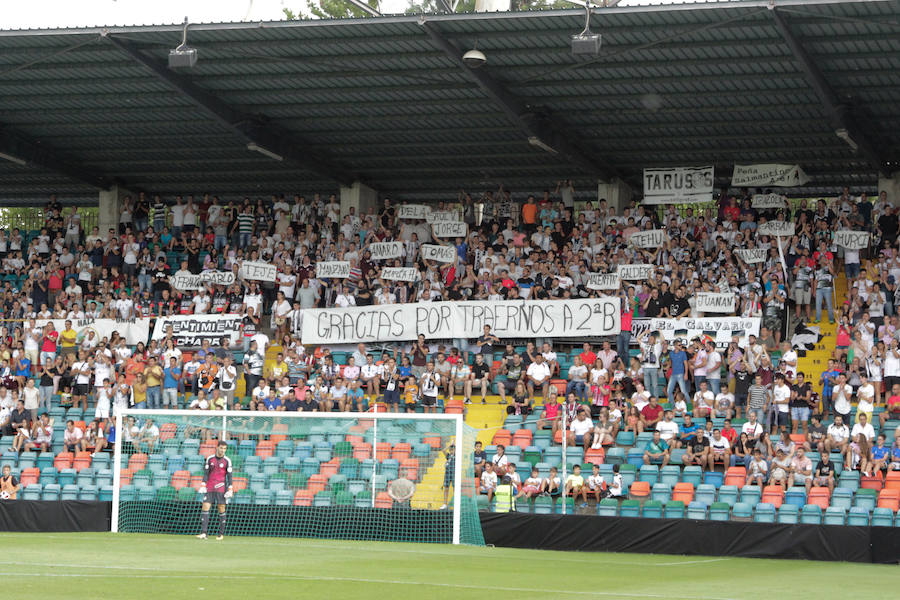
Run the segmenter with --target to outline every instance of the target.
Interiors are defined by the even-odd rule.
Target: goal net
[[[126,410],[117,415],[115,452],[112,530],[121,532],[191,534],[200,533],[205,461],[216,452],[217,441],[225,439],[232,470],[233,496],[227,499],[224,535],[270,536],[476,544],[484,543],[477,511],[473,461],[474,430],[465,425],[461,415],[367,413],[270,413],[231,411]],[[219,526],[216,502],[211,506],[210,534],[215,535]]]

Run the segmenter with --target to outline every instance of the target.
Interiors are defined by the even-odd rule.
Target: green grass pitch
[[[517,599],[580,598],[688,600],[757,600],[761,598],[858,598],[868,600],[895,598],[900,587],[900,570],[897,566],[774,560],[627,554],[564,552],[388,543],[239,537],[202,540],[189,536],[118,534],[48,534],[0,533],[4,550],[0,572],[3,590],[14,590],[17,598],[187,599],[200,600],[204,598],[254,600],[281,598],[415,600],[513,598]]]

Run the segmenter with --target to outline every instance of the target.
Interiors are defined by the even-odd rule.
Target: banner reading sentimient
[[[491,326],[491,332],[501,338],[544,337],[592,337],[618,334],[620,330],[619,298],[608,298],[541,301],[505,301],[495,302],[469,301],[449,303],[418,303],[326,309],[312,309],[305,311],[302,326],[302,343],[307,344],[326,344],[412,340],[423,334],[429,339],[476,338],[482,335],[485,324]]]

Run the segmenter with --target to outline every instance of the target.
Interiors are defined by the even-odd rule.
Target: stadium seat
[[[881,472],[876,472],[869,475],[862,475],[860,478],[860,487],[863,489],[869,489],[879,491],[883,489],[884,485],[883,477]]]
[[[187,486],[177,490],[176,496],[176,500],[180,502],[194,502],[198,500],[198,493],[192,486]]]
[[[723,485],[732,485],[739,488],[742,487],[746,484],[746,468],[737,466],[728,468],[725,474]]]
[[[554,503],[552,498],[545,496],[539,496],[534,499],[533,512],[536,514],[553,514]],[[480,499],[482,497],[487,498],[483,496],[479,496]]]
[[[636,481],[629,487],[629,497],[632,499],[637,499],[644,500],[650,497],[651,490],[650,485],[646,482]]]
[[[894,518],[894,513],[889,509],[880,507],[876,507],[873,512],[871,523],[871,526],[876,526],[889,527],[893,526]]]
[[[841,473],[838,479],[838,487],[855,491],[860,488],[860,473],[857,471],[846,471]]]
[[[639,481],[647,482],[651,486],[655,485],[659,478],[659,467],[655,465],[643,465],[639,467],[639,472],[638,477]]]
[[[668,503],[672,498],[672,487],[667,484],[661,483],[654,484],[651,489],[651,499],[662,504]]]
[[[831,506],[837,506],[849,510],[853,503],[854,491],[847,488],[836,488],[831,497]],[[823,509],[827,509],[827,507],[823,507]]]
[[[635,441],[635,436],[633,432],[626,432],[622,431],[617,434],[616,441],[616,446],[621,447],[629,447],[634,445]]]
[[[63,486],[75,483],[75,479],[77,475],[75,470],[71,468],[64,468],[59,470],[57,479],[59,484]]]
[[[68,484],[64,486],[63,485],[60,496],[60,500],[66,501],[67,500],[77,500],[79,491],[78,486],[73,484]]]
[[[801,486],[794,486],[785,491],[784,502],[787,504],[792,504],[798,507],[804,506],[807,502],[807,495],[805,487]]]
[[[681,468],[676,465],[668,465],[660,469],[660,476],[659,481],[666,483],[674,487],[680,482],[681,474]]]
[[[872,511],[876,507],[878,499],[878,493],[876,490],[864,488],[861,488],[856,491],[853,502],[853,506],[864,508],[868,511]]]
[[[171,486],[164,486],[156,489],[156,501],[161,502],[172,502],[176,501],[177,497],[178,490]]]
[[[762,490],[757,486],[743,486],[740,491],[740,502],[747,503],[752,506],[761,502],[762,494]]]
[[[776,520],[776,506],[767,502],[762,502],[756,505],[754,513],[754,522],[763,523],[774,523]]]
[[[777,519],[778,523],[789,524],[795,524],[799,522],[799,505],[784,503],[778,511]]]
[[[694,500],[694,486],[687,482],[682,482],[675,484],[672,494],[672,501],[681,501],[684,505],[688,505]]]
[[[707,516],[708,505],[702,502],[697,501],[693,501],[688,504],[687,508],[686,517],[690,519],[701,520],[705,520]]]
[[[896,489],[882,489],[879,494],[877,504],[877,508],[886,508],[896,513],[900,508],[900,490]]]
[[[52,483],[57,483],[58,473],[57,469],[51,466],[40,468],[40,482],[44,485]]]
[[[623,449],[618,447],[613,447],[608,449],[605,456],[605,462],[612,465],[619,464],[619,465],[624,464],[625,460],[625,453]],[[545,460],[549,461],[549,459],[545,451]]]
[[[87,467],[78,472],[76,478],[76,484],[82,487],[88,485],[93,485],[95,478],[95,473],[93,468]]]
[[[61,489],[60,485],[54,483],[50,483],[43,486],[43,490],[42,494],[41,499],[45,501],[57,501],[60,499]]]
[[[260,490],[253,490],[254,496],[253,501],[255,505],[269,505],[273,504],[273,500],[274,494],[271,489],[264,489]]]
[[[691,483],[695,488],[702,483],[702,469],[698,466],[688,466],[683,469],[681,482]]]
[[[277,506],[289,506],[293,505],[295,494],[292,490],[280,490],[276,492],[274,504]]]
[[[728,503],[722,502],[715,502],[711,504],[709,511],[709,519],[715,521],[725,521],[729,520],[731,507]]]
[[[600,516],[616,517],[618,510],[618,501],[612,498],[607,498],[600,501],[597,506],[597,514]]]
[[[748,522],[752,520],[753,514],[753,505],[746,502],[737,502],[732,508],[732,520],[737,521]]]
[[[900,490],[900,471],[889,471],[885,479],[884,487],[888,489],[896,489]]]
[[[717,488],[722,487],[724,477],[723,473],[719,472],[711,471],[705,471],[703,474],[703,483],[706,484],[712,485]]]
[[[827,509],[830,504],[830,494],[827,487],[812,487],[806,500],[808,504],[814,504],[820,506],[822,510]]]
[[[846,510],[840,507],[832,506],[825,510],[824,523],[826,525],[844,525],[846,518]]]
[[[714,487],[704,484],[702,484],[696,488],[693,500],[709,506],[716,501],[717,495],[716,489]]]
[[[783,486],[778,485],[769,485],[764,488],[761,499],[762,503],[772,504],[776,509],[780,507],[784,501],[785,494]]]
[[[737,487],[733,486],[723,485],[718,491],[717,499],[719,502],[723,502],[729,505],[729,507],[733,506],[738,500],[739,492]]]
[[[381,492],[376,496],[375,505],[376,508],[384,508],[388,509],[393,507],[393,501],[386,492]]]
[[[860,507],[852,507],[848,514],[847,525],[852,526],[860,526],[867,527],[869,526],[870,514],[868,510]]]
[[[645,518],[662,518],[663,503],[658,501],[651,500],[644,503],[642,511],[642,516]]]
[[[113,487],[110,485],[99,487],[98,500],[102,502],[111,502],[113,498]]]
[[[121,502],[129,502],[134,500],[136,492],[134,487],[130,485],[123,485],[120,489],[119,497]]]
[[[678,500],[673,500],[666,503],[664,509],[664,514],[665,518],[678,519],[684,518],[685,514],[685,503]]]
[[[636,500],[624,500],[620,506],[620,517],[640,517],[640,502]]]
[[[33,482],[26,487],[22,492],[22,496],[21,496],[23,500],[41,500],[43,488],[42,484],[35,482]]]

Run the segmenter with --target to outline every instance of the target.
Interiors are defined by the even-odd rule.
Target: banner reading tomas
[[[724,313],[726,314],[735,312],[735,295],[732,293],[720,293],[698,292],[695,297],[695,309],[700,312],[709,313]]]
[[[128,345],[135,345],[140,342],[146,343],[150,332],[150,318],[142,318],[127,320],[105,319],[72,319],[72,327],[77,333],[78,344],[93,330],[97,341],[111,337],[113,332],[118,332],[120,336],[124,337]],[[60,332],[65,328],[65,319],[36,319],[36,326],[41,327],[52,322],[55,329]]]
[[[849,250],[859,250],[868,247],[869,243],[869,233],[864,231],[839,230],[834,233],[833,239],[835,244]]]
[[[732,178],[732,187],[753,187],[757,186],[790,187],[804,185],[809,179],[799,165],[767,164],[759,164],[755,165],[735,165]]]
[[[556,337],[593,337],[618,334],[620,330],[619,298],[600,298],[596,299],[537,301],[503,301],[495,302],[477,301],[403,304],[326,309],[312,309],[305,311],[302,327],[302,340],[304,344],[332,344],[408,340],[415,340],[420,333],[431,339],[476,338],[483,334],[484,325],[491,325],[493,334],[501,338]]]
[[[372,260],[379,260],[397,258],[402,257],[404,246],[402,242],[377,242],[369,244],[368,249],[370,252]]]
[[[426,260],[431,260],[443,263],[454,263],[457,258],[457,252],[456,247],[430,244],[424,244],[420,247],[421,257]]]
[[[213,314],[211,315],[179,315],[157,318],[152,336],[152,340],[162,340],[166,335],[167,330],[171,327],[177,347],[184,348],[193,348],[202,346],[203,340],[209,340],[211,346],[221,346],[221,338],[228,337],[232,343],[237,343],[241,333],[241,316],[234,314]]]
[[[643,185],[644,191],[643,204],[665,204],[711,202],[714,183],[714,166],[700,167],[652,168],[643,170]]]

